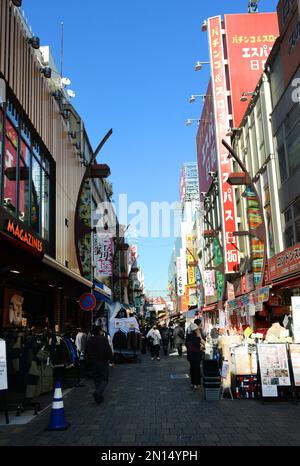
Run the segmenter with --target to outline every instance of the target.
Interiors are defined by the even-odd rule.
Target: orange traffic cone
[[[53,431],[58,430],[66,430],[70,425],[70,423],[67,423],[65,419],[63,400],[62,396],[61,381],[56,381],[54,396],[53,400],[51,413],[49,423],[45,430],[49,430]]]

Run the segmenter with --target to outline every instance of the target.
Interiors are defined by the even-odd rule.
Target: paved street
[[[91,380],[87,380],[84,387],[73,389],[64,399],[65,415],[71,425],[69,429],[63,432],[45,432],[44,429],[48,423],[50,410],[45,411],[28,424],[20,426],[0,426],[0,445],[80,445],[113,446],[155,445],[160,446],[245,445],[300,445],[300,404],[296,405],[287,402],[264,404],[254,400],[233,400],[226,399],[216,402],[204,401],[202,391],[192,391],[189,379],[175,376],[188,373],[188,365],[185,356],[181,359],[176,356],[162,357],[162,361],[150,361],[149,354],[141,356],[142,363],[128,363],[119,365],[111,369],[110,383],[106,391],[105,404],[95,405],[92,395],[93,385]]]

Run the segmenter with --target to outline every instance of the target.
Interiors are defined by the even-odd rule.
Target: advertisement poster
[[[296,343],[300,343],[300,296],[294,296],[291,298],[292,306],[293,325],[294,337],[294,342]]]
[[[106,276],[112,276],[113,249],[113,242],[112,238],[107,235],[94,235],[94,264],[96,269],[95,272],[95,278]]]
[[[260,344],[257,346],[258,350],[258,356],[261,376],[262,392],[263,396],[277,396],[277,386],[290,386],[291,384],[288,363],[286,344]],[[275,390],[274,385],[276,388],[276,395]]]
[[[1,339],[0,342],[0,390],[8,390],[7,373],[7,368],[6,349],[6,345],[5,341]]]
[[[204,272],[205,280],[205,295],[208,296],[214,296],[215,292],[215,271],[213,270],[207,270]]]
[[[296,344],[290,344],[289,346],[292,365],[294,378],[295,384],[295,386],[300,386],[300,345]]]
[[[233,120],[233,126],[238,127],[245,112],[249,101],[243,102],[240,100],[243,92],[250,92],[254,91],[256,85],[264,69],[264,66],[269,54],[278,35],[278,22],[276,13],[266,13],[246,14],[233,14],[225,15],[225,24],[227,44],[230,79],[230,86],[232,94]],[[239,78],[243,75],[243,79]]]

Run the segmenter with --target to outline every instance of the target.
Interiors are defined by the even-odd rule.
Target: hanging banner
[[[223,35],[221,21],[221,16],[208,18],[208,29],[212,83],[212,91],[216,124],[216,142],[219,179],[219,184],[222,209],[222,226],[224,237],[225,273],[234,273],[238,270],[239,260],[239,256],[235,237],[232,232],[236,231],[235,194],[234,189],[228,182],[228,177],[232,170],[232,162],[228,157],[228,153],[222,143],[222,139],[230,143],[227,135],[229,124],[229,116],[227,98],[227,90],[224,60],[223,41]]]
[[[205,272],[204,270],[205,286],[205,296],[214,296],[215,294],[215,271],[213,270],[206,270]]]
[[[7,372],[7,367],[6,348],[6,344],[5,340],[0,339],[0,390],[6,390],[8,389]]]
[[[95,277],[97,280],[104,276],[108,277],[112,276],[113,270],[113,241],[111,237],[107,235],[103,235],[96,234],[94,237],[94,255]]]

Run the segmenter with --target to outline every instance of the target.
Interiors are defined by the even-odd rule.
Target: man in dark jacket
[[[92,332],[92,336],[88,339],[86,353],[88,358],[92,363],[95,387],[94,397],[97,404],[99,404],[104,401],[103,394],[104,390],[108,383],[109,372],[109,368],[108,363],[113,361],[113,356],[111,348],[107,339],[104,335],[100,333],[99,327],[94,327]]]

